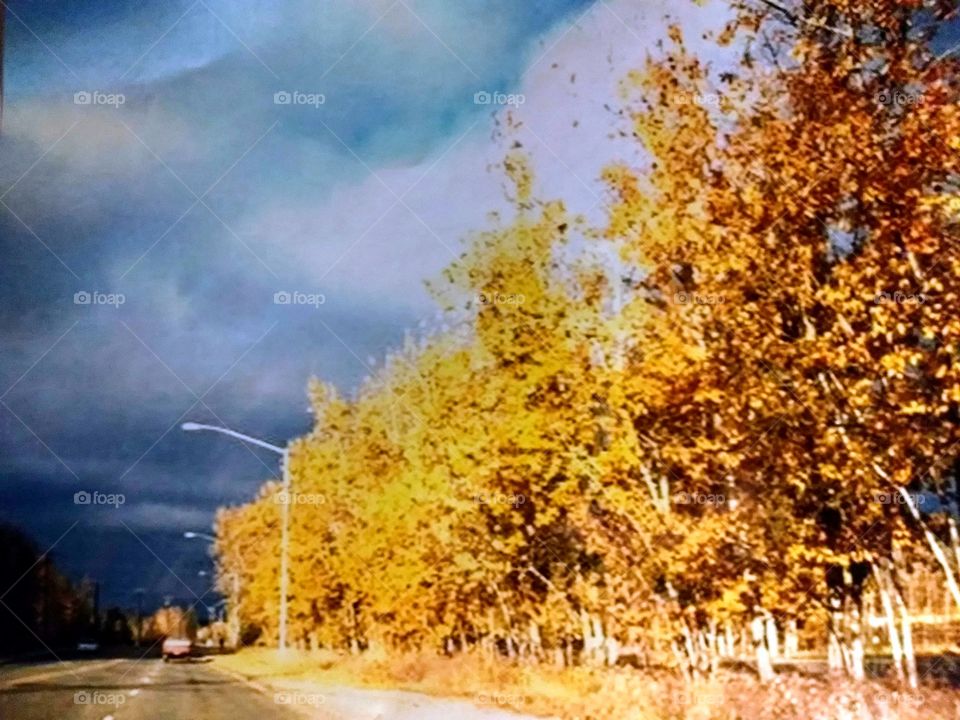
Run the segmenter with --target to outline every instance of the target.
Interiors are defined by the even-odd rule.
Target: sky
[[[723,3],[673,3],[656,0],[458,0],[163,0],[73,0],[54,3],[24,0],[8,3],[5,104],[0,153],[0,518],[24,528],[73,576],[99,580],[105,603],[130,606],[135,588],[146,588],[149,605],[166,595],[194,600],[210,587],[197,573],[211,567],[204,542],[181,537],[188,530],[209,532],[216,507],[246,502],[278,470],[275,456],[221,436],[179,430],[186,419],[226,426],[281,444],[311,427],[304,388],[312,375],[331,381],[348,395],[408,331],[434,323],[437,311],[423,285],[459,254],[464,236],[489,226],[491,212],[505,210],[504,180],[497,166],[509,145],[518,142],[533,156],[541,197],[562,197],[574,211],[600,217],[606,198],[598,174],[610,159],[640,163],[639,149],[619,135],[618,82],[654,49],[672,11],[694,37],[723,21]],[[77,492],[124,495],[122,506],[76,504]],[[506,138],[497,133],[509,116],[515,129]]]

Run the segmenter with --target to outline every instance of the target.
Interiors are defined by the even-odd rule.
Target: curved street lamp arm
[[[187,431],[206,430],[223,434],[240,440],[269,450],[280,455],[284,455],[286,451],[281,447],[236,431],[221,427],[210,425],[191,422],[186,422],[181,425],[181,429]]]

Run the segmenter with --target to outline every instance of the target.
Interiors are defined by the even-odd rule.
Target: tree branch
[[[826,24],[825,22],[820,22],[807,19],[793,12],[785,6],[771,0],[757,0],[762,4],[784,15],[790,23],[796,26],[802,24],[819,29],[827,30],[845,38],[852,39],[854,34],[850,31],[845,31]]]

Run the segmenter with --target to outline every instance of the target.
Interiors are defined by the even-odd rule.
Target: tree
[[[538,201],[529,162],[515,150],[503,162],[513,190],[514,216],[468,238],[463,254],[430,286],[444,311],[444,326],[408,337],[348,400],[318,380],[309,386],[315,428],[291,445],[293,488],[291,631],[298,644],[359,652],[433,649],[447,653],[475,650],[529,662],[614,663],[623,645],[651,661],[672,662],[691,679],[715,672],[721,656],[752,651],[761,679],[769,680],[782,645],[794,650],[797,625],[820,626],[832,661],[856,679],[863,676],[866,614],[871,593],[882,599],[890,649],[906,682],[917,682],[902,573],[913,560],[937,562],[959,602],[960,540],[955,513],[923,512],[926,497],[957,507],[958,296],[956,60],[931,56],[930,27],[953,15],[956,3],[745,3],[717,41],[739,49],[739,64],[714,71],[687,50],[680,31],[623,84],[634,134],[649,159],[645,167],[611,166],[604,175],[616,199],[605,228],[589,228],[559,201]],[[278,486],[270,481],[252,503],[220,513],[217,548],[223,573],[241,573],[243,619],[272,637],[276,626]]]

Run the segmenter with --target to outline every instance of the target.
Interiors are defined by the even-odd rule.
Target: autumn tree
[[[646,155],[644,165],[614,164],[604,174],[614,198],[605,227],[592,229],[559,201],[538,201],[532,167],[514,150],[503,161],[513,195],[513,215],[466,239],[463,253],[430,285],[443,311],[440,326],[409,335],[348,399],[318,380],[309,386],[315,428],[291,444],[292,493],[282,498],[274,481],[246,506],[222,511],[217,528],[222,590],[233,593],[244,623],[276,636],[280,502],[291,502],[291,635],[300,645],[358,652],[434,649],[446,653],[476,650],[531,662],[614,663],[623,648],[657,663],[672,662],[691,678],[714,673],[721,657],[751,651],[765,680],[781,647],[796,651],[798,624],[822,626],[832,660],[854,677],[862,677],[869,598],[879,596],[898,673],[916,683],[902,573],[913,562],[937,563],[960,606],[960,536],[956,524],[958,454],[957,151],[957,61],[932,51],[931,36],[955,12],[955,3],[872,1],[736,4],[734,20],[713,39],[730,50],[722,67],[710,67],[689,51],[679,30],[623,84],[630,129]]]

